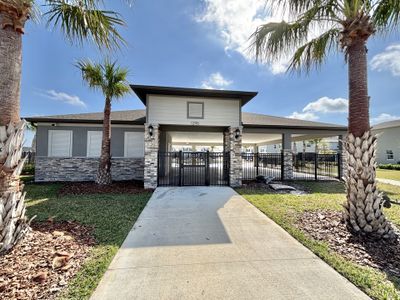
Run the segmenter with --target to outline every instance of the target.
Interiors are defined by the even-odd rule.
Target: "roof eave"
[[[258,92],[241,91],[225,90],[203,89],[195,88],[171,87],[156,86],[140,85],[130,85],[132,89],[145,106],[146,106],[147,95],[164,95],[187,96],[209,97],[216,98],[231,98],[240,99],[242,106],[246,104],[256,96]]]
[[[28,117],[23,119],[27,120],[28,122],[37,123],[41,122],[46,123],[76,123],[95,124],[102,124],[104,120],[92,120],[84,119],[80,120],[74,119],[66,119],[46,118],[40,118]],[[144,125],[145,121],[133,121],[115,120],[111,120],[112,125],[113,124],[132,125]]]
[[[245,128],[261,128],[280,129],[298,129],[317,130],[323,130],[330,131],[328,130],[335,131],[346,131],[348,127],[342,126],[337,127],[321,126],[304,126],[284,125],[269,125],[249,124],[243,124],[244,129]]]

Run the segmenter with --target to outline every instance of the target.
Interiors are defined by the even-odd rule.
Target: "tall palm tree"
[[[326,59],[330,52],[342,51],[348,64],[349,100],[349,119],[348,134],[345,141],[346,156],[348,161],[348,167],[345,180],[346,184],[347,200],[345,204],[344,216],[349,230],[354,233],[361,233],[372,237],[387,238],[393,235],[393,230],[382,212],[382,198],[376,187],[375,170],[376,137],[371,134],[369,119],[369,100],[367,82],[367,40],[376,33],[384,33],[396,28],[400,22],[400,1],[396,0],[275,0],[270,1],[274,8],[278,7],[290,15],[290,21],[284,21],[276,23],[269,23],[259,26],[252,36],[253,41],[251,49],[255,50],[255,55],[257,59],[267,62],[282,58],[288,51],[294,51],[288,70],[304,70],[309,71],[314,67],[319,67]],[[323,32],[314,38],[310,37],[318,30]]]
[[[111,62],[106,59],[103,64],[96,63],[92,63],[89,61],[82,61],[78,62],[78,66],[82,73],[82,76],[85,82],[92,88],[96,90],[100,90],[103,94],[105,98],[102,139],[100,161],[96,179],[96,183],[103,185],[111,184],[112,181],[111,170],[111,108],[112,100],[121,98],[132,91],[127,81],[128,70],[120,67],[116,65],[116,62]]]
[[[0,105],[1,109],[0,116],[0,254],[11,249],[24,235],[29,229],[29,223],[25,216],[25,208],[23,186],[18,179],[25,160],[21,158],[25,121],[20,119],[20,92],[22,53],[22,35],[24,31],[25,22],[32,17],[43,18],[47,19],[48,24],[60,28],[65,37],[71,42],[81,44],[86,40],[92,41],[97,46],[111,49],[125,43],[116,28],[124,23],[116,12],[100,10],[99,6],[100,0],[46,0],[44,6],[45,12],[41,15],[33,0],[0,0]]]

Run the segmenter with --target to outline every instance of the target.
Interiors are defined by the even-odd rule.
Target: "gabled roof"
[[[243,126],[248,127],[279,128],[317,129],[326,130],[346,130],[346,126],[334,124],[301,120],[260,114],[243,112],[242,115],[242,120]],[[101,123],[103,119],[103,112],[96,113],[90,113],[46,116],[32,117],[27,117],[26,120],[32,122],[45,122],[80,123]],[[146,114],[145,110],[127,110],[125,111],[111,111],[111,119],[113,124],[145,125]]]
[[[242,106],[246,104],[258,94],[257,92],[241,91],[224,90],[204,89],[194,88],[172,87],[153,86],[145,85],[131,85],[132,89],[143,103],[145,106],[147,99],[147,95],[160,95],[183,96],[206,97],[210,98],[221,99],[231,98],[229,99],[240,99]]]
[[[380,123],[372,127],[373,130],[379,130],[383,129],[396,127],[400,127],[400,119],[396,120]]]

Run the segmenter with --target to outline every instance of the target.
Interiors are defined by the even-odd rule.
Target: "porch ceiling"
[[[168,131],[168,134],[171,138],[172,144],[179,145],[193,144],[202,145],[213,145],[218,144],[222,145],[223,141],[223,136],[222,132],[195,132],[173,131]],[[260,145],[277,144],[282,142],[282,135],[277,133],[243,133],[242,143],[245,145]],[[332,137],[332,134],[319,135],[303,134],[292,134],[292,141],[313,140],[311,139],[321,138]]]

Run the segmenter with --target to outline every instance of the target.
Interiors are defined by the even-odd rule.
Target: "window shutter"
[[[144,157],[144,133],[142,132],[125,132],[124,141],[124,157],[129,157],[140,158]]]
[[[101,153],[102,132],[103,131],[88,131],[87,138],[87,157],[99,157]]]
[[[48,156],[51,157],[71,157],[72,155],[72,131],[68,130],[49,130],[49,135]]]

